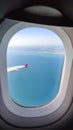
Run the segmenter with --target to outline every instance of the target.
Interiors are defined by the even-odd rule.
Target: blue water
[[[12,72],[8,73],[8,90],[10,98],[16,103],[22,106],[29,107],[39,106],[44,105],[48,103],[52,100],[54,99],[57,94],[59,90],[61,77],[63,65],[64,59],[64,55],[62,54],[54,54],[48,53],[30,52],[8,52],[7,57],[7,65],[8,67],[11,66],[19,65],[28,64],[28,69],[24,68],[19,71]]]

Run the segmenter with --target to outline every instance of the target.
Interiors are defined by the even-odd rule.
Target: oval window
[[[50,102],[55,98],[59,91],[62,73],[63,66],[65,53],[64,54],[65,51],[63,43],[59,36],[54,32],[51,30],[45,28],[35,27],[27,27],[29,28],[25,28],[17,32],[16,34],[12,36],[11,40],[9,42],[7,50],[7,67],[8,85],[8,90],[10,98],[17,104],[26,107],[36,107],[48,104]]]

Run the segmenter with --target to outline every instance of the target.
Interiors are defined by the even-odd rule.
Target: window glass
[[[50,102],[55,98],[59,91],[62,72],[64,60],[65,51],[64,46],[61,39],[60,38],[56,33],[51,30],[45,28],[35,27],[29,27],[21,30],[14,35],[12,37],[10,41],[9,42],[7,50],[7,67],[8,85],[8,91],[10,98],[17,104],[26,107],[36,107],[48,104]]]

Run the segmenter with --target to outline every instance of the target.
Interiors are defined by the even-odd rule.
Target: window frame
[[[31,23],[23,22],[18,22],[18,23],[14,25],[10,28],[7,30],[2,39],[0,48],[1,62],[0,68],[1,72],[0,77],[1,77],[0,81],[1,79],[1,87],[3,100],[5,105],[9,111],[18,116],[25,117],[38,117],[48,115],[56,111],[62,104],[65,98],[67,89],[68,89],[68,84],[71,70],[72,62],[72,45],[70,39],[64,30],[60,27],[45,25]],[[6,64],[7,56],[6,58],[7,51],[7,47],[10,40],[14,34],[24,28],[26,28],[27,27],[40,27],[44,28],[49,29],[52,31],[53,31],[60,37],[63,42],[65,49],[65,55],[63,68],[61,80],[59,93],[57,95],[49,104],[39,107],[35,108],[28,108],[22,107],[16,104],[12,101],[8,95],[7,78],[7,62]]]

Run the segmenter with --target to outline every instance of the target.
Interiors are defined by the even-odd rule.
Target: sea
[[[64,61],[64,53],[40,52],[29,52],[25,51],[21,52],[22,51],[16,51],[12,52],[8,51],[7,54],[7,67],[15,66],[19,65],[28,64],[28,68],[23,68],[17,71],[7,73],[8,79],[8,90],[9,96],[13,102],[14,102],[22,107],[37,107],[45,105],[49,103],[55,98],[58,93],[59,92],[61,79],[63,67]]]

